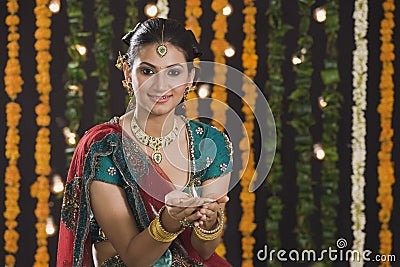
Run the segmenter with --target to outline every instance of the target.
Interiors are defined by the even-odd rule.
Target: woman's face
[[[176,46],[166,42],[167,52],[163,57],[159,57],[156,50],[159,44],[151,44],[143,46],[139,49],[136,57],[132,63],[131,71],[125,72],[127,79],[132,81],[136,99],[137,108],[143,110],[152,115],[164,115],[169,113],[175,109],[182,99],[184,94],[185,88],[193,82],[194,71],[189,73],[184,54]]]

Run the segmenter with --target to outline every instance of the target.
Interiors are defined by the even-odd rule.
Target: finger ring
[[[193,225],[192,223],[188,221],[186,217],[184,217],[183,220],[180,221],[180,224],[184,227],[192,227]]]

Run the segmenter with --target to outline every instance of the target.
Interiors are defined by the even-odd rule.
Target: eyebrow
[[[158,67],[161,69],[168,68],[176,66],[179,66],[183,68],[182,64],[180,63],[176,63],[171,65],[170,65],[166,67]],[[150,63],[144,61],[144,62],[139,63],[141,64],[145,64],[155,69],[156,69],[158,68],[154,65]]]

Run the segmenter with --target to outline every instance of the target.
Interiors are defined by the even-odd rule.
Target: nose
[[[169,90],[169,84],[168,80],[166,76],[166,71],[160,71],[157,75],[157,85],[156,83],[157,89],[161,92],[165,92]]]

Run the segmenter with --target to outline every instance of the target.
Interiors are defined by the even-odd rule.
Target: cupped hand
[[[224,196],[211,203],[204,204],[199,211],[201,215],[201,217],[198,221],[194,222],[194,225],[197,226],[201,225],[203,229],[210,230],[216,227],[216,225],[218,218],[218,212],[220,211],[224,211],[225,206],[228,201],[229,201],[229,197],[228,196]]]

